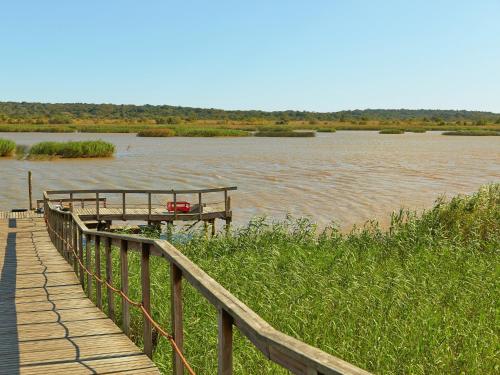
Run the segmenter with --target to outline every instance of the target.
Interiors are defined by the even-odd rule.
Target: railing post
[[[183,323],[182,300],[182,271],[175,264],[171,263],[170,271],[171,281],[171,313],[172,335],[177,346],[182,353],[183,350]],[[183,364],[181,359],[174,349],[173,354],[173,373],[177,375],[183,375]]]
[[[73,263],[74,271],[77,276],[78,274],[78,264],[77,257],[75,253],[77,254],[78,250],[78,239],[77,226],[73,219],[74,218],[71,218],[71,222],[72,240],[72,244],[73,252],[72,250]]]
[[[121,279],[121,290],[124,294],[128,296],[129,289],[128,280],[128,242],[125,240],[121,240],[120,251],[120,257]],[[128,337],[129,332],[130,318],[129,309],[129,305],[125,298],[121,298],[122,306],[122,329]]]
[[[150,244],[142,243],[141,262],[141,277],[142,299],[142,304],[147,313],[151,315],[150,290],[150,269],[149,265],[150,251]],[[144,316],[143,323],[143,330],[144,352],[148,357],[152,358],[152,326],[150,321]]]
[[[100,254],[100,236],[96,235],[94,245],[95,243],[95,273],[98,278],[101,278],[101,267]],[[97,307],[99,307],[102,311],[102,285],[97,279],[96,282],[96,299]]]
[[[97,221],[101,220],[100,219],[100,215],[99,211],[100,205],[99,197],[99,193],[97,191],[96,196],[96,213]]]
[[[224,199],[225,215],[227,218],[229,210],[228,207],[228,192],[226,188],[224,191]]]
[[[86,235],[86,259],[85,266],[86,264],[86,269],[90,271],[91,269],[91,237],[90,235]],[[87,292],[88,298],[92,300],[92,277],[89,273],[85,273],[87,274]]]
[[[173,194],[174,213],[174,221],[177,217],[177,196],[175,192]]]
[[[218,310],[218,375],[229,375],[233,373],[232,364],[232,332],[233,318],[223,309]]]
[[[73,193],[71,193],[69,194],[70,200],[70,212],[73,212],[74,209],[73,204]]]
[[[151,204],[152,197],[150,191],[148,194],[148,221],[152,220],[151,219],[152,209],[152,202]]]
[[[79,235],[79,239],[78,254],[81,264],[79,264],[80,268],[80,272],[79,276],[80,278],[80,282],[82,286],[83,289],[84,287],[84,270],[82,265],[83,263],[83,234],[82,230],[80,230],[78,231]]]
[[[199,219],[201,222],[202,218],[203,209],[202,200],[202,194],[200,191],[198,194],[199,216]]]
[[[112,238],[105,238],[106,273],[106,281],[112,286],[112,259],[111,248]],[[111,288],[107,287],[108,314],[111,320],[115,321],[114,297],[114,293]]]
[[[125,220],[126,210],[126,194],[124,191],[122,194],[122,219]]]

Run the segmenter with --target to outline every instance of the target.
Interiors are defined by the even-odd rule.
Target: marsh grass
[[[375,373],[441,374],[446,373],[490,374],[498,372],[497,350],[500,342],[496,324],[500,297],[499,283],[500,221],[500,184],[482,187],[476,194],[437,201],[434,207],[421,213],[403,210],[393,213],[389,230],[383,230],[373,221],[346,234],[339,231],[334,225],[320,232],[313,223],[305,219],[290,219],[274,223],[259,217],[244,227],[209,239],[201,232],[193,232],[191,241],[174,243],[185,255],[277,329]],[[217,311],[184,280],[185,354],[198,374],[217,373]],[[165,260],[153,257],[151,261],[151,274],[153,317],[165,327],[170,327],[169,270]],[[242,374],[287,373],[263,357],[235,328],[234,341],[234,371]],[[140,302],[140,258],[138,252],[129,252],[130,295]],[[171,373],[171,348],[162,338],[156,347],[154,360],[164,374]],[[142,346],[142,318],[136,309],[131,309],[131,337]],[[114,248],[113,269],[119,270],[118,248]],[[151,228],[144,230],[143,235],[156,238],[160,233]],[[114,284],[119,285],[119,272],[114,272]],[[120,321],[120,303],[116,304]]]
[[[113,155],[115,151],[115,146],[111,143],[100,140],[96,141],[63,142],[42,142],[32,146],[29,152],[30,157],[33,156],[36,158],[40,156],[47,156],[67,158],[86,158],[109,157]]]
[[[185,137],[241,137],[250,135],[247,131],[235,129],[216,128],[194,127],[188,127],[180,126],[173,128],[176,136]]]
[[[146,129],[138,132],[137,135],[139,137],[172,137],[176,135],[175,131],[173,129],[165,128],[162,128],[158,129]]]
[[[500,136],[500,131],[475,130],[461,130],[457,131],[447,131],[442,133],[443,135],[454,136]]]
[[[259,131],[254,134],[254,136],[259,137],[315,137],[315,132],[313,131],[294,131],[280,130],[277,130],[273,131]]]
[[[404,134],[405,130],[399,129],[393,128],[395,129],[383,129],[379,131],[379,134]]]
[[[16,143],[10,140],[0,138],[0,157],[13,156],[15,152],[16,148]]]

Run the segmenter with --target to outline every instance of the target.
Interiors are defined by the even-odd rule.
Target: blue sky
[[[500,112],[500,0],[412,1],[313,1],[254,0],[250,1],[132,1],[122,0],[90,1],[4,1],[1,6],[0,41],[0,100],[62,102],[161,104],[232,109],[297,110],[328,111],[371,108],[425,108],[486,110]]]

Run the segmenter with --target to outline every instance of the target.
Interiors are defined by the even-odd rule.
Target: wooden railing
[[[63,211],[56,209],[47,191],[44,195],[45,215],[51,239],[55,246],[68,262],[73,265],[82,286],[91,297],[94,278],[85,271],[84,267],[90,269],[92,257],[96,266],[93,274],[111,285],[113,272],[112,265],[112,246],[119,246],[121,290],[122,329],[125,333],[129,332],[130,319],[129,302],[122,296],[128,294],[129,281],[128,268],[128,251],[137,251],[141,253],[141,288],[142,296],[141,307],[151,316],[149,256],[157,256],[163,258],[170,267],[171,311],[171,334],[176,346],[183,352],[183,310],[182,279],[186,280],[207,300],[218,310],[218,374],[232,374],[232,359],[233,327],[237,327],[244,336],[269,359],[296,374],[367,374],[367,372],[331,355],[276,330],[248,307],[219,284],[167,241],[93,230],[89,230],[75,213]],[[144,351],[148,356],[152,357],[152,330],[151,321],[143,314],[144,320],[143,331]],[[183,364],[181,355],[174,351],[173,366],[173,374],[183,374]],[[115,320],[115,302],[109,286],[105,286],[109,289],[107,295],[108,315]],[[103,283],[95,282],[97,307],[103,309]],[[105,277],[101,277],[102,247],[104,247]]]
[[[90,201],[94,202],[96,215],[96,220],[100,219],[100,214],[99,210],[101,202],[105,201],[105,208],[109,201],[102,195],[109,194],[121,196],[119,205],[123,219],[125,219],[127,214],[127,198],[131,195],[143,195],[141,207],[146,207],[151,218],[153,206],[153,197],[164,196],[170,196],[174,206],[173,214],[175,219],[188,216],[202,220],[204,203],[206,202],[203,198],[206,194],[213,193],[222,193],[221,199],[224,205],[223,213],[225,217],[229,217],[231,210],[231,200],[229,195],[229,191],[237,190],[237,187],[226,187],[207,189],[166,190],[149,190],[97,189],[75,190],[54,190],[44,192],[51,201],[69,203],[69,208],[72,212],[74,207],[74,203]],[[182,214],[177,209],[177,204],[179,195],[197,195],[196,203],[198,208],[197,213]],[[66,197],[64,198],[54,198],[55,195]],[[83,195],[91,195],[94,197],[80,197]]]

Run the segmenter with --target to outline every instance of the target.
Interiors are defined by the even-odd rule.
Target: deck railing
[[[171,311],[171,331],[169,338],[174,347],[173,366],[173,373],[178,375],[183,374],[185,364],[183,354],[183,308],[182,279],[186,280],[208,301],[218,310],[218,374],[232,374],[232,359],[233,327],[237,327],[244,336],[270,360],[297,374],[367,374],[367,372],[329,354],[276,330],[191,261],[166,240],[156,240],[135,236],[88,229],[75,212],[59,210],[49,198],[49,192],[44,192],[44,211],[51,239],[57,249],[73,267],[89,297],[92,295],[91,289],[95,287],[96,305],[103,310],[103,287],[108,289],[107,297],[108,315],[115,321],[115,304],[113,290],[121,295],[122,328],[125,333],[129,333],[130,321],[129,308],[132,302],[128,296],[129,281],[128,268],[128,251],[138,251],[141,255],[141,286],[142,300],[134,305],[140,307],[143,312],[143,330],[144,352],[151,357],[153,349],[152,340],[152,327],[155,323],[151,321],[150,279],[149,256],[157,256],[163,258],[170,267]],[[115,271],[112,267],[112,248],[115,245],[119,247],[121,285],[119,290],[112,286],[112,276]],[[101,275],[101,253],[104,245],[105,277]],[[90,192],[87,190],[52,192],[51,193],[77,194]],[[156,191],[133,191],[145,194],[153,193]],[[95,269],[91,270],[91,259],[94,259]],[[99,191],[94,191],[99,199]]]

